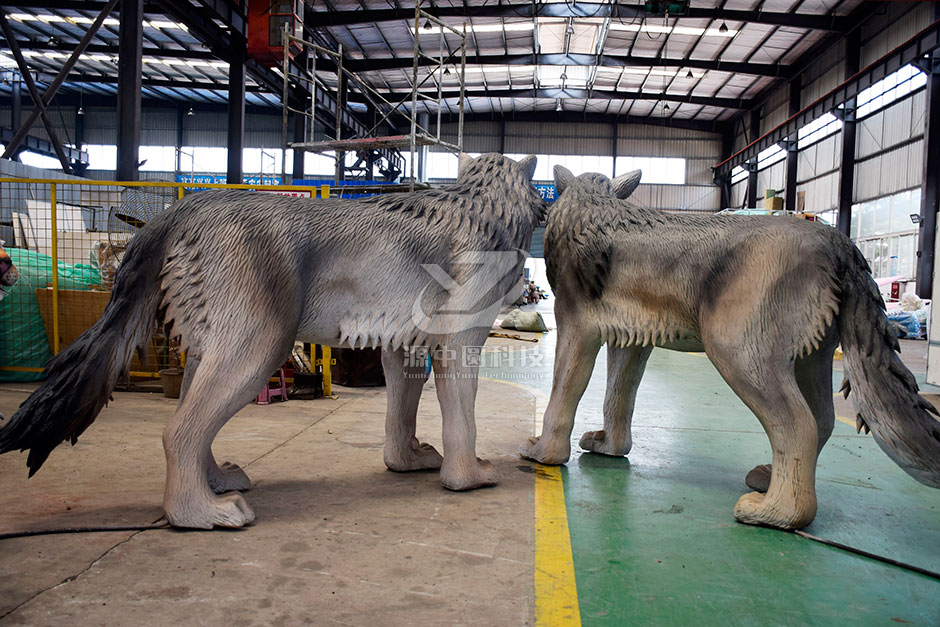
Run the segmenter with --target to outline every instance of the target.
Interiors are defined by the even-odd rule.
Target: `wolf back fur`
[[[730,386],[761,421],[773,447],[772,465],[760,465],[748,474],[747,484],[758,491],[742,496],[733,512],[738,521],[797,529],[809,524],[816,514],[815,473],[817,455],[831,433],[834,422],[831,383],[833,349],[841,341],[845,355],[845,367],[857,408],[859,428],[870,429],[880,447],[915,480],[940,488],[940,423],[932,416],[937,410],[920,396],[914,378],[898,358],[899,344],[884,315],[884,304],[862,255],[849,239],[830,226],[799,220],[759,216],[679,216],[634,206],[624,201],[639,180],[639,171],[612,181],[597,173],[576,177],[556,166],[556,183],[560,196],[548,218],[545,242],[548,276],[557,297],[555,309],[559,333],[552,392],[541,435],[523,446],[523,456],[554,465],[568,460],[575,410],[589,379],[598,349],[608,344],[608,377],[603,430],[586,432],[579,442],[583,449],[610,455],[627,455],[632,445],[630,427],[637,389],[652,347],[705,352]]]
[[[502,275],[485,277],[475,295],[482,302],[497,302],[516,286],[534,226],[544,217],[545,205],[531,184],[535,156],[516,162],[493,153],[474,159],[463,155],[457,184],[440,189],[355,200],[302,199],[239,191],[206,192],[186,197],[143,228],[133,240],[118,271],[110,303],[101,319],[47,365],[45,382],[0,430],[0,452],[30,449],[27,463],[33,475],[60,441],[75,442],[102,409],[136,349],[145,350],[156,321],[181,340],[188,357],[180,403],[164,434],[167,474],[164,507],[169,522],[181,527],[243,526],[255,515],[239,493],[219,494],[249,487],[247,475],[234,464],[218,465],[211,454],[212,439],[229,418],[252,399],[285,358],[295,339],[333,346],[382,346],[389,391],[385,463],[395,471],[440,467],[443,485],[457,491],[495,483],[494,468],[476,458],[473,413],[477,368],[432,355],[443,418],[444,457],[415,438],[415,416],[424,380],[424,361],[408,360],[412,347],[447,348],[437,355],[460,354],[464,346],[482,346],[496,313],[472,327],[460,320],[431,326],[416,324],[416,311],[433,312],[450,307],[454,296],[431,277],[428,268],[445,272],[458,286],[473,280],[474,267],[460,262],[461,253],[503,251],[517,256]]]

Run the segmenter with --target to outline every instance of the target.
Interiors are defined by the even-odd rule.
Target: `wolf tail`
[[[870,430],[881,449],[906,472],[923,484],[940,488],[940,423],[937,410],[918,394],[918,387],[913,376],[899,358],[899,343],[884,313],[884,304],[877,286],[868,271],[868,264],[854,245],[851,250],[854,257],[849,259],[838,322],[848,383],[855,397],[858,429]],[[844,387],[847,397],[850,388]]]
[[[44,382],[20,407],[10,420],[0,428],[0,454],[15,450],[29,450],[27,464],[30,477],[39,469],[55,447],[66,439],[74,444],[108,401],[119,377],[124,374],[136,349],[144,351],[148,347],[161,294],[159,274],[164,261],[165,230],[162,225],[155,224],[139,232],[129,246],[116,276],[111,298],[101,318],[46,365]]]

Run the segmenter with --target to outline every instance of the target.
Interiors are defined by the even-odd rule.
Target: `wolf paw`
[[[632,448],[632,441],[628,438],[623,442],[615,442],[613,438],[608,438],[605,430],[598,430],[585,432],[582,436],[579,442],[579,446],[584,450],[600,454],[612,456],[626,456]]]
[[[216,526],[234,528],[242,527],[254,521],[256,516],[251,508],[240,494],[232,493],[221,496],[216,496],[195,502],[191,500],[165,506],[167,520],[175,527],[201,529],[211,529]]]
[[[770,484],[772,468],[770,464],[762,464],[755,467],[747,473],[745,480],[746,485],[757,492],[766,493]]]
[[[490,462],[477,458],[469,464],[450,465],[446,464],[442,467],[441,480],[444,487],[450,490],[463,491],[497,484],[497,474],[496,469]]]
[[[566,439],[559,443],[553,443],[549,444],[548,438],[542,437],[530,437],[520,448],[519,453],[522,457],[548,465],[560,465],[567,462],[570,456],[570,442]]]
[[[384,455],[384,462],[389,470],[397,472],[404,472],[429,469],[437,469],[441,468],[443,460],[442,456],[432,445],[414,440],[409,448],[403,451],[390,452],[387,448]]]
[[[211,488],[216,494],[220,494],[233,491],[244,491],[250,489],[251,485],[250,479],[243,469],[236,464],[228,462],[224,462],[221,466],[217,466],[208,473],[208,481]]]
[[[802,504],[790,503],[771,502],[767,495],[756,492],[752,492],[744,495],[738,500],[734,508],[734,517],[740,522],[748,524],[763,525],[784,529],[800,529],[810,524],[815,516],[816,508],[815,501]]]

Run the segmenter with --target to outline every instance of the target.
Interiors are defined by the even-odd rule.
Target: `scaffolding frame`
[[[282,177],[286,179],[286,152],[288,148],[298,151],[321,153],[335,151],[335,184],[340,187],[345,170],[345,156],[347,151],[408,148],[410,152],[408,190],[414,191],[416,183],[415,169],[417,148],[436,145],[455,153],[462,152],[466,85],[466,69],[467,23],[463,23],[462,30],[450,26],[422,9],[420,0],[415,4],[412,82],[410,92],[396,103],[391,102],[375,89],[343,66],[343,44],[334,51],[291,34],[288,24],[284,29],[282,74],[283,78],[282,109]],[[337,62],[337,93],[335,109],[335,138],[313,142],[315,124],[317,87],[327,92],[327,87],[316,77],[317,53],[323,53]],[[357,84],[370,102],[382,116],[369,130],[369,137],[343,139],[342,134],[344,107],[342,95],[344,79]],[[460,58],[457,144],[441,140],[441,114],[443,102],[443,76],[450,71],[444,65],[455,64],[458,54]],[[291,107],[289,101],[290,78],[308,84],[311,104],[310,112]],[[423,19],[425,24],[435,24],[440,28],[438,56],[433,56],[422,51],[419,42]],[[403,117],[410,127],[408,135],[372,136],[379,127],[395,115]],[[436,133],[418,123],[418,100],[437,103]],[[291,74],[290,51],[293,43],[307,49],[307,76]],[[302,115],[310,124],[305,124],[304,142],[288,142],[288,118],[290,113]],[[422,57],[438,67],[419,82],[418,77],[419,61]],[[421,92],[420,88],[437,72],[436,97]],[[450,50],[446,40],[447,33],[459,37],[459,44]],[[410,100],[410,111],[403,106]]]

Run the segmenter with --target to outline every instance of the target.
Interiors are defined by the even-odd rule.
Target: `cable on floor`
[[[940,581],[940,573],[926,569],[887,557],[865,551],[854,547],[830,540],[824,539],[801,530],[795,530],[794,533],[804,538],[853,553],[859,555],[921,574]]]
[[[162,519],[148,525],[93,526],[89,527],[79,527],[52,529],[29,530],[17,532],[4,533],[0,534],[0,540],[46,535],[84,533],[107,532],[134,531],[139,531],[161,529],[170,527],[169,523]]]

